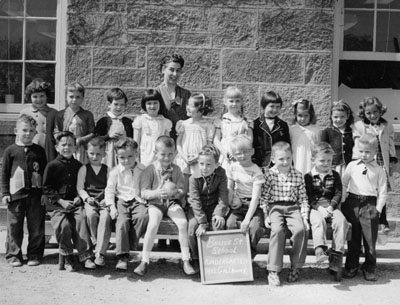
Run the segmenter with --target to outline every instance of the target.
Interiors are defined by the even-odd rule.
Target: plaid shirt
[[[292,167],[291,167],[287,176],[279,173],[278,169],[275,166],[271,168],[264,167],[263,170],[266,182],[263,184],[261,198],[261,205],[265,213],[268,214],[270,209],[269,205],[278,202],[294,202],[300,205],[300,210],[303,218],[308,219],[309,207],[307,195],[303,175],[298,171]]]

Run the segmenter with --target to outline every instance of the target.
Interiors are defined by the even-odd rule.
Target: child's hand
[[[305,230],[308,231],[310,230],[310,226],[308,220],[309,219],[307,219],[303,217],[303,222]]]
[[[318,208],[318,212],[325,218],[323,219],[330,218],[332,215],[327,208],[325,208],[321,206],[319,207]]]
[[[9,196],[5,196],[2,198],[2,202],[5,206],[6,205],[11,201],[11,197]]]
[[[191,165],[197,163],[198,159],[198,155],[196,154],[194,155],[189,155],[188,158],[188,163]]]
[[[118,216],[118,212],[115,206],[116,205],[111,205],[110,208],[110,216],[112,220],[115,220]]]
[[[93,197],[88,197],[86,200],[87,203],[92,206],[95,206],[96,201],[95,200]]]
[[[109,136],[111,139],[115,139],[117,140],[124,135],[120,132],[116,131],[115,131],[111,133],[110,132]]]
[[[205,224],[200,224],[196,231],[196,236],[200,236],[204,234],[206,231],[206,229],[207,225]]]
[[[74,202],[69,200],[59,199],[58,202],[65,210],[69,210],[73,208],[74,206]]]
[[[242,232],[242,233],[246,233],[248,231],[249,227],[249,220],[248,222],[245,218],[241,223],[241,228],[240,228]]]
[[[78,196],[74,198],[73,203],[74,207],[76,207],[80,205],[81,205],[82,202],[80,197]]]
[[[157,192],[157,196],[158,198],[163,200],[164,199],[169,199],[169,191],[164,189],[159,189]]]
[[[242,205],[240,199],[236,196],[234,196],[231,204],[231,208],[234,209],[239,209],[241,206]]]
[[[269,216],[267,216],[266,218],[265,216],[264,224],[266,228],[270,229],[271,227],[271,221]]]
[[[213,215],[212,221],[214,225],[214,227],[218,230],[223,230],[225,225],[225,219],[223,217],[216,215],[214,217]]]

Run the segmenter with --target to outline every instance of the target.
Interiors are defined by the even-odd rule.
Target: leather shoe
[[[363,275],[366,281],[377,281],[377,278],[374,272],[369,272],[363,269],[363,271],[362,269]]]
[[[134,273],[140,276],[144,276],[147,272],[148,268],[148,263],[143,261],[141,261],[139,265],[134,269]]]
[[[359,268],[355,268],[348,270],[349,269],[345,269],[343,273],[343,277],[348,279],[353,278],[358,274],[358,272]]]

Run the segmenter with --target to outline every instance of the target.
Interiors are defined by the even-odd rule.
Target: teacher
[[[161,94],[164,105],[166,109],[164,115],[167,119],[171,120],[173,125],[170,135],[176,141],[177,136],[176,133],[175,128],[177,121],[187,119],[186,106],[191,93],[190,91],[179,86],[178,84],[184,65],[184,61],[183,57],[177,54],[171,54],[163,57],[160,64],[160,69],[163,76],[163,81],[156,89]]]

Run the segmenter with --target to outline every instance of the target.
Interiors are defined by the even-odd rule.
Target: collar
[[[144,113],[143,116],[145,119],[150,120],[163,120],[164,118],[164,116],[160,114],[155,117],[153,117],[149,115],[146,113]]]
[[[74,160],[74,157],[73,156],[70,158],[69,159],[59,154],[58,154],[56,158],[59,161],[63,163],[68,163]]]
[[[108,111],[107,114],[111,119],[117,119],[122,120],[123,116],[123,114],[122,114],[118,116],[114,115],[111,111]]]
[[[33,142],[29,144],[23,144],[21,141],[17,140],[16,139],[15,144],[20,147],[25,147],[23,148],[33,146],[34,143]]]
[[[361,165],[361,164],[373,166],[374,168],[374,166],[378,166],[378,165],[375,159],[374,159],[369,162],[365,163],[363,160],[359,159],[357,162],[356,160],[357,164],[357,165]]]
[[[380,117],[379,121],[375,124],[371,123],[367,118],[364,118],[363,121],[365,124],[374,126],[377,125],[375,126],[380,126],[381,124],[385,124],[387,122],[384,118]]]
[[[269,170],[276,174],[281,174],[277,167],[275,165]],[[294,166],[290,166],[290,168],[287,176],[291,176],[294,172],[296,170],[292,167]]]
[[[160,91],[162,90],[169,96],[171,103],[174,103],[178,105],[181,105],[181,99],[178,95],[179,87],[180,86],[176,85],[175,90],[175,97],[173,100],[167,85],[165,83],[161,83],[160,86]]]
[[[126,169],[125,167],[120,164],[117,165],[119,173],[123,173],[125,171],[130,171],[131,169],[135,169],[144,170],[144,165],[136,161],[134,167],[129,169]]]
[[[237,119],[237,117],[233,117],[228,113],[226,113],[222,115],[222,119],[225,120],[233,122],[240,122],[244,120],[245,119],[241,116],[240,115]]]
[[[40,108],[34,108],[32,104],[31,106],[31,111],[35,113],[37,112],[41,112],[41,113],[45,112],[45,113],[49,112],[51,108],[47,105],[46,105],[39,109]]]
[[[333,130],[334,130],[341,133],[348,133],[352,133],[352,129],[351,127],[347,125],[344,131],[345,132],[342,132],[339,128],[332,124],[331,126]]]
[[[220,166],[218,167],[217,167],[213,173],[209,176],[206,178],[210,177],[217,176],[222,176],[226,175],[225,170]],[[202,176],[199,172],[198,170],[198,172],[193,174],[193,178],[197,178],[197,179],[201,178],[204,179],[207,177]]]
[[[314,166],[311,171],[311,173],[313,177],[316,176],[324,177],[326,176],[333,175],[333,173],[331,169],[329,169],[329,170],[326,174],[322,174],[317,172],[315,166]]]
[[[173,171],[173,164],[172,162],[168,168],[163,168],[160,163],[159,161],[155,161],[153,164],[157,172],[161,172],[160,173],[164,171],[165,170],[167,170],[172,169]]]

